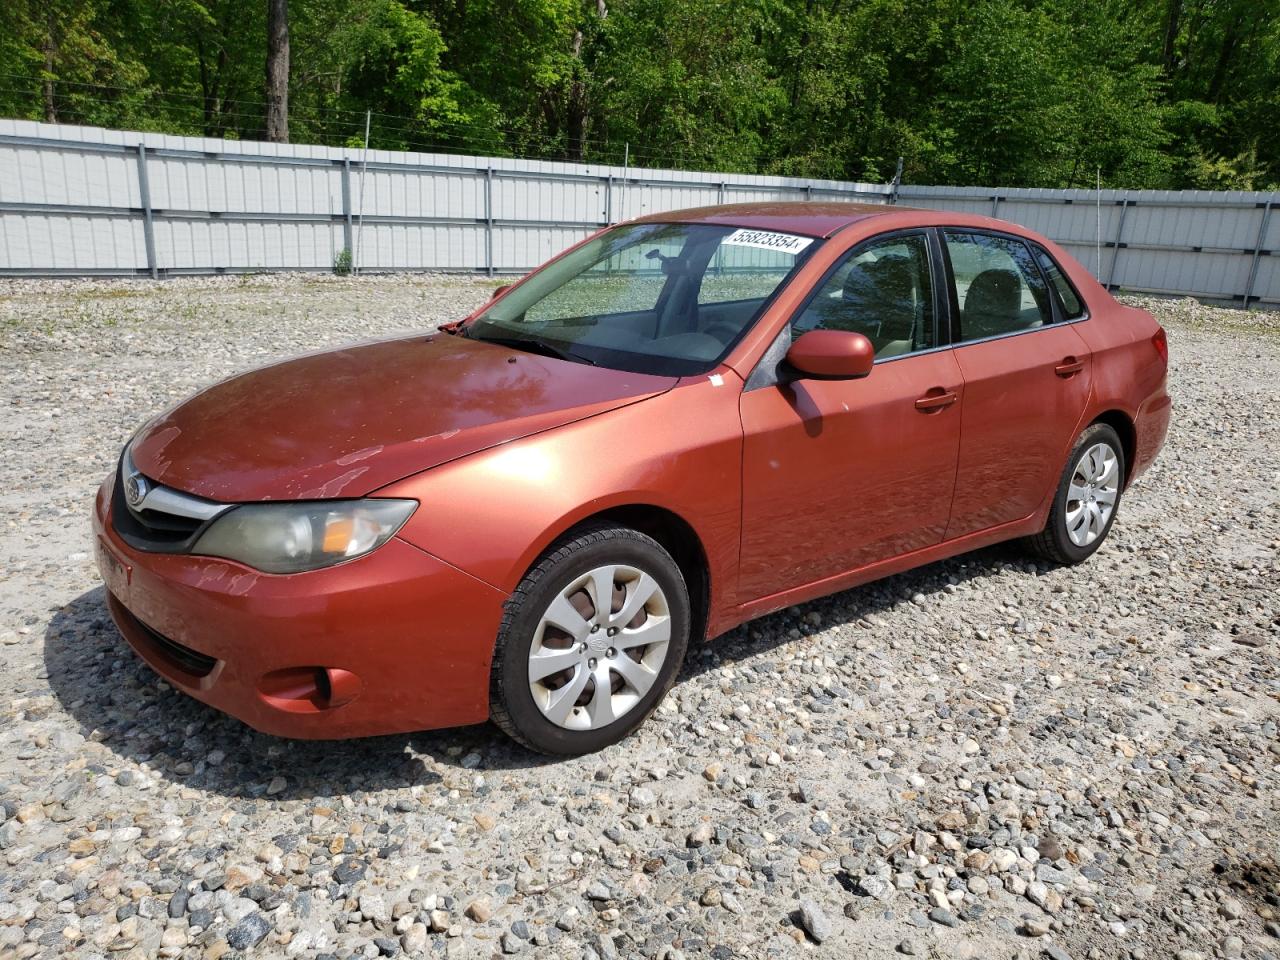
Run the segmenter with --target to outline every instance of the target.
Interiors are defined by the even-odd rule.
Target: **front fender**
[[[742,382],[724,367],[716,376],[688,378],[665,394],[457,460],[382,488],[378,496],[416,498],[422,505],[397,535],[504,592],[512,592],[540,555],[566,531],[592,516],[624,506],[649,505],[673,512],[687,522],[702,543],[712,587],[711,620],[736,587],[740,532],[742,435],[737,402]]]

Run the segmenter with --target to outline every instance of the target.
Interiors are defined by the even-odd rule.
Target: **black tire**
[[[655,540],[635,530],[602,526],[582,527],[551,547],[531,568],[506,603],[491,668],[490,717],[510,737],[531,750],[551,755],[574,756],[598,751],[625,738],[645,721],[673,685],[687,650],[691,619],[690,601],[684,577],[669,553]],[[569,730],[550,721],[536,705],[528,680],[530,650],[541,618],[558,591],[590,570],[608,563],[625,564],[645,572],[656,580],[666,598],[672,627],[666,657],[652,686],[634,707],[607,726],[592,730]]]
[[[1053,563],[1061,565],[1075,565],[1089,558],[1105,541],[1118,514],[1124,491],[1123,481],[1119,486],[1114,506],[1100,535],[1089,544],[1081,546],[1074,543],[1068,533],[1066,517],[1069,486],[1073,475],[1085,451],[1101,442],[1110,446],[1118,461],[1120,478],[1125,478],[1127,466],[1123,446],[1115,430],[1107,424],[1095,423],[1084,430],[1074,445],[1068,458],[1043,530],[1039,533],[1025,539],[1025,543],[1032,552]]]

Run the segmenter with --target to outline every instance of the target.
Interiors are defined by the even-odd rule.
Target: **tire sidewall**
[[[1124,493],[1124,480],[1127,468],[1123,446],[1116,431],[1107,424],[1095,423],[1081,433],[1070,453],[1052,506],[1048,523],[1055,543],[1072,564],[1081,562],[1096,552],[1107,538],[1118,515]],[[1079,546],[1072,541],[1067,530],[1066,519],[1066,508],[1070,483],[1078,463],[1084,451],[1100,442],[1106,443],[1116,456],[1121,480],[1114,505],[1106,524],[1098,537],[1091,543],[1085,546]]]
[[[494,667],[499,672],[503,703],[510,718],[529,745],[543,752],[562,755],[576,755],[594,752],[625,738],[645,721],[672,686],[687,649],[691,618],[687,587],[676,563],[660,545],[641,534],[605,538],[579,548],[539,571],[511,617],[499,645],[501,659]],[[576,577],[604,564],[621,564],[637,568],[655,578],[666,598],[672,627],[666,658],[654,684],[637,705],[612,724],[599,730],[578,731],[561,728],[546,718],[535,704],[528,680],[528,660],[533,638],[542,616],[557,593]]]

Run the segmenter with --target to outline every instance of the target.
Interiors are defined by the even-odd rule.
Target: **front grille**
[[[117,474],[112,497],[111,520],[116,531],[126,543],[138,550],[165,553],[188,553],[199,535],[213,517],[195,517],[148,508],[137,511],[129,505],[125,496],[125,455],[117,466]],[[215,508],[221,505],[183,494],[179,494],[185,501]]]
[[[161,513],[151,510],[135,511],[129,507],[124,495],[122,478],[118,474],[112,500],[112,519],[115,529],[125,541],[135,548],[152,552],[185,552],[194,540],[195,535],[204,524],[202,520]]]
[[[217,663],[216,659],[172,640],[156,631],[140,620],[129,611],[112,595],[108,594],[109,602],[114,608],[118,616],[129,621],[141,635],[154,652],[172,663],[182,671],[197,678],[202,678],[211,673]]]

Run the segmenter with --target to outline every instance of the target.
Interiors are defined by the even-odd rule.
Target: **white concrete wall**
[[[527,271],[600,225],[656,211],[751,200],[840,199],[886,202],[886,185],[668,170],[644,170],[504,158],[370,151],[362,185],[361,150],[192,138],[0,119],[0,275],[134,275],[284,269],[330,270],[339,251],[350,244],[365,270]],[[905,186],[898,192],[901,204],[988,214],[1023,224],[1056,239],[1110,286],[1240,300],[1280,302],[1280,210],[1280,194],[1189,192],[1054,190]],[[148,255],[148,222],[154,251]]]

